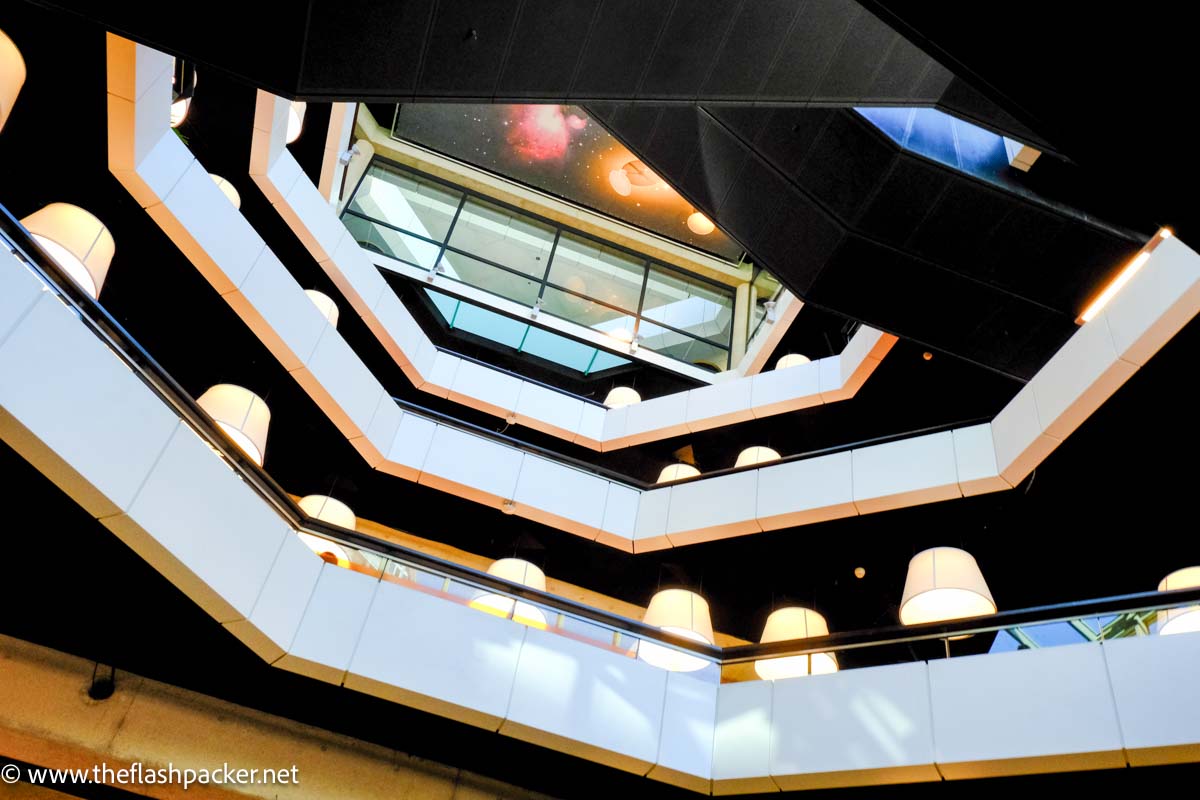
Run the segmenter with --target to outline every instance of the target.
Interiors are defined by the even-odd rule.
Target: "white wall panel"
[[[412,480],[416,480],[425,462],[434,434],[438,427],[435,422],[409,413],[404,413],[401,419],[391,446],[387,452],[387,461],[380,467],[392,474]]]
[[[273,663],[283,656],[292,643],[325,562],[293,533],[284,536],[280,550],[248,618],[227,623],[226,627],[265,660]]]
[[[763,531],[807,524],[854,515],[858,513],[853,501],[852,460],[850,451],[784,463],[763,465],[758,471],[756,516]]]
[[[755,375],[751,380],[753,413],[759,418],[822,404],[820,384],[821,367],[819,361],[783,369],[775,369]]]
[[[585,472],[546,458],[526,453],[522,462],[513,497],[518,515],[545,523],[591,539],[595,538],[603,521],[610,482],[594,474]]]
[[[442,489],[481,503],[497,506],[513,497],[523,455],[521,451],[498,442],[445,426],[438,425],[422,469],[420,483]]]
[[[1200,760],[1200,684],[1196,679],[1200,661],[1200,633],[1162,635],[1111,639],[1104,642],[1102,649],[1106,659],[1128,762],[1132,766],[1193,762]]]
[[[960,497],[952,433],[947,431],[852,450],[854,501],[861,514]]]
[[[662,725],[656,762],[647,775],[650,778],[708,794],[711,788],[713,749],[716,718],[716,707],[719,684],[714,675],[698,676],[694,673],[668,672]]]
[[[1195,316],[1200,306],[1200,256],[1176,238],[1170,238],[1160,243],[1142,268],[1107,305],[1102,314],[1108,321],[1116,350],[1122,359],[1142,366],[1158,349]]]
[[[580,421],[586,405],[583,401],[564,393],[526,381],[522,380],[515,410],[516,422],[531,428],[569,439],[573,438],[580,430]]]
[[[361,633],[373,598],[380,583],[379,578],[332,564],[323,562],[318,579],[287,653],[277,664],[284,669],[335,684],[342,682]]]
[[[680,392],[647,400],[624,407],[625,415],[625,426],[620,439],[628,446],[676,435],[687,433],[687,393]]]
[[[451,401],[504,417],[512,413],[516,407],[522,381],[515,377],[469,360],[459,359],[459,363],[449,387],[448,397]]]
[[[639,504],[643,493],[638,489],[609,481],[601,529],[596,540],[608,545],[632,552],[635,535]]]
[[[1032,387],[1026,384],[991,422],[997,465],[1004,480],[1014,486],[1021,482],[1036,466],[1058,446],[1059,440],[1043,434]]]
[[[761,531],[756,516],[758,470],[748,470],[742,472],[678,484],[671,487],[671,499],[666,534],[674,546]]]
[[[635,553],[661,549],[672,546],[666,535],[672,487],[644,491],[640,496],[635,528],[633,547]]]
[[[693,432],[719,427],[753,419],[752,402],[753,379],[737,377],[721,383],[694,389],[686,392],[686,417],[688,429]]]
[[[965,497],[1010,488],[1009,484],[1000,476],[996,461],[995,445],[990,423],[952,430],[957,473],[960,490]]]
[[[300,368],[311,358],[319,340],[329,323],[270,248],[263,248],[247,276],[236,291],[226,294],[225,299],[288,371]]]
[[[326,414],[348,438],[364,435],[369,426],[380,398],[384,391],[383,387],[350,346],[332,326],[327,326],[305,368],[292,372],[293,377],[306,389]]]
[[[712,774],[714,795],[777,791],[778,787],[770,776],[773,683],[768,680],[721,684],[718,693]]]

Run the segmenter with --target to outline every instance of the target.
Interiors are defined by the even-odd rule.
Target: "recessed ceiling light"
[[[932,352],[928,351],[924,351],[922,355],[923,360],[928,361],[932,360],[933,356]]]
[[[866,569],[860,566],[854,569],[854,574],[857,579],[863,579],[866,574]]]

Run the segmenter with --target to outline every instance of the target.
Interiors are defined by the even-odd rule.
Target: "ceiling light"
[[[738,468],[775,461],[781,459],[781,455],[773,449],[767,447],[755,446],[746,449],[739,453],[734,466]]]
[[[26,65],[20,52],[13,41],[4,32],[0,30],[0,131],[3,128],[26,78]]]
[[[1153,249],[1160,241],[1173,237],[1173,232],[1168,228],[1162,228],[1150,242],[1138,253],[1087,307],[1083,313],[1076,319],[1076,324],[1082,324],[1091,321],[1133,277],[1148,260]]]
[[[210,172],[210,176],[216,185],[220,190],[233,205],[235,208],[240,209],[240,195],[234,186],[226,179]]]
[[[949,547],[936,547],[919,552],[910,561],[900,608],[900,621],[906,625],[951,620],[997,613],[997,608],[976,561],[973,556],[961,549]]]
[[[860,566],[855,568],[853,574],[857,579],[861,579],[865,578],[866,572],[865,568]]]
[[[173,102],[170,108],[170,128],[177,128],[185,121],[190,109],[191,97],[187,98],[182,98]]]
[[[794,353],[790,353],[781,357],[776,363],[775,370],[784,369],[811,363],[811,360],[805,355]]]
[[[825,618],[815,611],[802,607],[785,607],[772,612],[767,620],[760,642],[764,643],[794,640],[826,635],[830,632]],[[765,680],[772,680],[817,674],[827,674],[839,671],[836,657],[831,653],[817,653],[759,660],[754,662],[754,668],[759,677]]]
[[[686,220],[687,227],[694,233],[701,236],[705,236],[711,233],[715,230],[715,226],[713,222],[703,214],[699,212],[693,212]]]
[[[308,495],[298,501],[299,508],[308,516],[337,527],[352,531],[356,529],[356,518],[354,513],[348,506],[332,497],[321,495]],[[350,553],[342,546],[332,541],[304,532],[299,532],[298,536],[308,547],[328,562],[347,568],[352,560]]]
[[[697,468],[691,465],[682,463],[676,463],[663,468],[656,482],[659,484],[667,483],[698,476],[701,474]]]
[[[618,408],[638,403],[641,401],[640,394],[632,388],[623,386],[616,386],[609,392],[604,401],[604,405],[610,408]]]
[[[470,607],[501,617],[510,618],[519,623],[540,629],[547,629],[546,614],[537,606],[503,595],[492,593],[482,593],[470,602]],[[506,558],[495,561],[486,571],[489,575],[540,591],[546,591],[546,582],[544,572],[530,562],[515,558]]]
[[[696,642],[712,644],[714,640],[708,604],[704,599],[697,594],[683,589],[667,589],[657,592],[652,599],[642,620],[647,624]],[[688,672],[699,670],[712,663],[705,659],[670,647],[642,639],[638,646],[638,657],[650,664],[669,671]]]
[[[306,102],[302,101],[292,101],[289,107],[287,122],[286,139],[286,143],[290,144],[297,140],[303,131],[303,124],[306,111]]]
[[[197,400],[197,404],[208,413],[222,430],[252,461],[262,467],[270,419],[270,412],[264,401],[248,389],[232,384],[218,384],[209,388]]]
[[[339,311],[337,305],[330,297],[323,293],[316,290],[305,290],[305,293],[331,325],[336,328],[337,323],[339,316]]]
[[[115,249],[113,237],[105,225],[91,213],[77,206],[65,203],[51,203],[20,221],[58,265],[85,291],[93,298],[97,298],[105,280]]]
[[[1170,609],[1158,612],[1158,632],[1161,636],[1189,632],[1200,632],[1200,605]],[[1177,570],[1164,577],[1157,587],[1159,592],[1200,587],[1200,565]]]
[[[614,170],[609,173],[609,182],[614,192],[623,197],[629,196],[632,192],[632,183],[626,172],[622,169]]]

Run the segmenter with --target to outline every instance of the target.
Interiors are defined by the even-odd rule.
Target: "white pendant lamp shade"
[[[802,354],[790,353],[781,357],[776,363],[775,369],[779,370],[811,363],[811,360],[806,356]]]
[[[305,293],[331,325],[336,328],[337,323],[339,316],[339,311],[337,305],[330,297],[323,293],[315,290],[305,290]]]
[[[511,618],[516,622],[544,630],[547,626],[545,613],[537,606],[502,595],[485,592],[470,602],[471,607],[500,617]],[[543,570],[527,561],[515,558],[508,558],[495,561],[487,570],[487,574],[543,592],[547,589]]]
[[[794,640],[826,635],[830,632],[825,618],[815,611],[802,607],[785,607],[775,611],[769,616],[760,641],[764,643]],[[838,671],[836,657],[831,653],[818,653],[759,660],[754,663],[755,672],[765,680],[771,680],[816,674],[828,674]]]
[[[1165,610],[1158,613],[1158,632],[1161,636],[1190,632],[1200,632],[1200,605]],[[1200,566],[1194,566],[1175,571],[1163,578],[1158,587],[1158,591],[1169,591],[1188,588],[1200,587]]]
[[[15,44],[4,32],[0,30],[0,131],[4,127],[26,78],[26,67],[22,56]]]
[[[22,219],[22,223],[65,272],[93,298],[97,298],[105,279],[115,251],[115,245],[112,235],[103,223],[89,212],[77,206],[65,203],[52,203]]]
[[[308,495],[298,500],[298,505],[305,514],[313,518],[341,528],[353,531],[356,527],[356,518],[354,513],[348,506],[332,497],[321,495]],[[326,559],[343,567],[349,566],[352,558],[345,548],[334,542],[305,532],[299,532],[300,539],[316,553]]]
[[[187,98],[182,98],[173,102],[170,108],[170,128],[177,128],[185,121],[190,109],[191,97]]]
[[[234,186],[226,179],[210,172],[210,176],[221,191],[233,205],[235,208],[240,209],[240,195]]]
[[[961,549],[948,547],[936,547],[918,553],[910,561],[900,609],[900,621],[906,625],[950,620],[996,613],[997,608],[982,574],[973,556]]]
[[[767,447],[756,446],[745,449],[739,454],[735,463],[735,469],[778,460],[782,457],[777,451]]]
[[[666,466],[660,473],[657,482],[659,484],[671,482],[698,476],[701,474],[697,468],[691,465],[682,463],[677,463]]]
[[[263,462],[270,419],[270,412],[264,401],[254,393],[242,387],[230,384],[218,384],[205,391],[197,400],[198,405],[208,413],[227,436],[253,461],[261,467]]]
[[[687,227],[695,234],[703,236],[710,234],[715,230],[715,226],[713,222],[703,214],[699,212],[694,212],[686,220]]]
[[[306,110],[306,102],[302,101],[294,101],[290,104],[287,121],[286,143],[290,144],[298,139],[302,132],[303,128],[303,123]]]
[[[604,405],[610,408],[617,408],[639,403],[641,400],[640,394],[632,388],[623,386],[616,386],[609,392],[604,401]]]
[[[298,535],[301,541],[324,560],[344,568],[348,567],[351,562],[351,557],[344,547],[332,541],[304,532],[299,532]]]
[[[714,640],[708,604],[705,599],[693,592],[681,589],[667,589],[657,592],[650,602],[643,619],[646,624],[694,641],[712,644]],[[650,664],[669,671],[688,672],[702,669],[712,663],[707,660],[670,647],[642,639],[638,646],[638,657]]]

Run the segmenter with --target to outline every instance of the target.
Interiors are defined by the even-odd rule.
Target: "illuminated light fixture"
[[[303,123],[307,104],[303,101],[292,101],[289,107],[287,123],[286,138],[286,143],[290,144],[296,141],[300,136],[303,130]]]
[[[487,613],[506,618],[511,617],[514,621],[539,629],[547,629],[547,623],[544,611],[536,606],[507,596],[491,593],[484,593],[469,602],[470,607]],[[504,558],[496,561],[488,567],[487,574],[540,591],[546,591],[546,582],[544,572],[530,562],[515,558]]]
[[[698,212],[693,212],[686,220],[687,227],[694,233],[701,236],[705,236],[712,233],[715,229],[714,223],[702,213]]]
[[[173,102],[170,109],[170,128],[177,128],[185,121],[190,109],[191,97],[179,99]]]
[[[89,212],[77,206],[65,203],[52,203],[22,219],[22,223],[59,266],[85,291],[93,298],[98,298],[115,252],[115,243],[110,232],[102,222]]]
[[[226,179],[210,172],[210,176],[216,185],[232,204],[235,208],[240,209],[241,200],[240,195],[234,186]]]
[[[1170,609],[1159,612],[1158,635],[1170,635],[1191,632],[1200,632],[1200,605]],[[1175,571],[1164,577],[1157,587],[1159,592],[1200,587],[1200,566],[1194,566]]]
[[[4,32],[0,30],[0,130],[2,130],[24,83],[27,74],[26,67],[23,57],[13,41]]]
[[[609,172],[609,184],[617,194],[623,197],[629,197],[635,187],[642,188],[657,187],[663,183],[659,177],[646,167],[645,163],[635,159],[624,164],[622,168]]]
[[[205,391],[197,400],[197,404],[210,415],[221,429],[252,461],[262,467],[270,419],[270,412],[264,401],[248,389],[232,384],[217,384]]]
[[[661,484],[699,476],[701,473],[697,468],[689,464],[681,463],[676,463],[663,468],[656,482],[656,483]]]
[[[713,645],[714,639],[708,604],[702,597],[691,591],[680,589],[666,589],[658,592],[652,598],[643,618],[646,624],[693,641]],[[711,664],[708,660],[670,647],[641,639],[638,646],[638,657],[650,664],[669,671],[688,672],[699,670]]]
[[[623,197],[629,196],[632,192],[633,187],[629,177],[623,169],[614,170],[609,173],[609,182],[614,192]]]
[[[823,616],[814,610],[802,607],[785,607],[772,612],[769,616],[760,639],[761,643],[785,641],[828,635],[829,631],[827,622]],[[759,660],[754,662],[754,668],[759,677],[765,680],[772,680],[817,674],[829,674],[839,671],[836,657],[831,653],[816,653]]]
[[[791,353],[783,356],[776,362],[775,368],[776,370],[789,368],[811,363],[811,359],[802,354]]]
[[[1149,258],[1154,247],[1161,241],[1172,237],[1173,233],[1168,227],[1159,230],[1154,239],[1140,252],[1129,263],[1104,289],[1086,308],[1082,314],[1076,319],[1076,324],[1083,324],[1092,320],[1133,277],[1144,265]]]
[[[909,625],[958,619],[997,613],[997,607],[975,559],[964,550],[950,547],[935,547],[916,554],[910,561],[899,613],[902,624]]]
[[[327,295],[316,290],[305,290],[305,293],[314,304],[323,316],[328,320],[329,324],[336,328],[339,317],[339,311],[335,302]]]
[[[354,512],[342,502],[326,495],[308,495],[298,500],[298,505],[306,515],[329,524],[352,531],[356,529],[356,518]],[[308,547],[328,562],[347,568],[352,560],[350,554],[339,544],[305,532],[299,532],[298,536]]]
[[[780,460],[781,456],[778,452],[773,449],[766,447],[756,446],[745,449],[739,454],[735,463],[735,468],[739,468],[764,463]]]
[[[620,386],[616,386],[609,392],[604,401],[604,405],[610,408],[618,408],[635,404],[641,402],[641,397],[639,393],[630,387]]]

